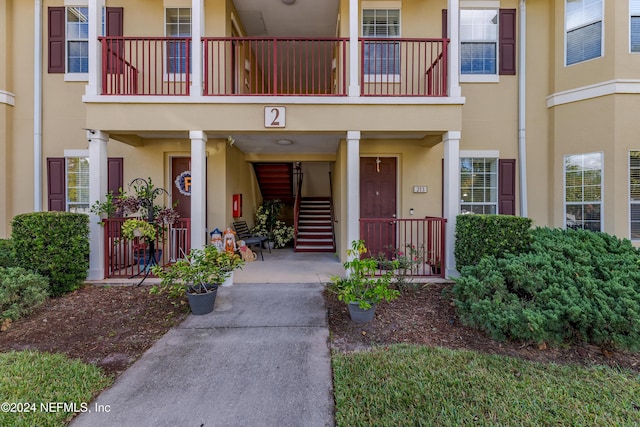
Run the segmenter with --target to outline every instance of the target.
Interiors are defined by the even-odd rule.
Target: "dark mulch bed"
[[[587,365],[598,364],[627,368],[640,373],[640,353],[613,352],[591,345],[583,344],[568,346],[561,348],[551,348],[531,342],[497,342],[483,333],[463,325],[456,314],[455,307],[447,291],[443,294],[443,290],[449,290],[452,284],[434,284],[412,285],[413,289],[404,291],[399,299],[378,306],[374,320],[364,325],[355,324],[350,319],[346,305],[338,300],[333,293],[325,292],[328,308],[332,347],[339,351],[351,351],[365,349],[373,345],[385,345],[397,343],[407,343],[456,349],[472,350],[487,354],[496,354],[516,357],[532,361],[547,363],[553,362],[561,364],[572,363]]]
[[[161,336],[184,319],[188,311],[186,306],[176,307],[164,296],[150,295],[148,286],[121,286],[107,287],[90,285],[62,297],[51,299],[29,316],[11,324],[7,330],[0,333],[0,351],[31,349],[50,352],[58,352],[99,366],[109,373],[120,374]],[[333,294],[326,292],[332,348],[336,351],[351,351],[365,349],[371,346],[405,343],[473,350],[484,353],[507,355],[540,362],[599,364],[623,367],[640,372],[640,354],[606,351],[591,345],[576,345],[563,348],[544,348],[535,343],[498,343],[482,333],[462,325],[449,298],[442,294],[449,284],[428,284],[404,291],[398,300],[380,305],[373,321],[364,325],[355,324],[350,319],[345,305],[337,300]]]

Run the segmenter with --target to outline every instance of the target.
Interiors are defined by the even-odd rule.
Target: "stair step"
[[[335,247],[333,246],[298,246],[295,248],[296,252],[335,252]]]

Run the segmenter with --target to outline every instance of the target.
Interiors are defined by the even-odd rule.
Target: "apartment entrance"
[[[365,242],[371,256],[383,255],[390,259],[393,255],[392,251],[396,246],[396,222],[391,219],[396,218],[397,196],[397,159],[393,157],[360,157],[360,219],[378,218],[388,218],[389,221],[372,222],[361,226],[361,237]]]
[[[190,157],[171,157],[171,188],[170,193],[172,204],[178,203],[175,207],[181,218],[191,218],[191,202],[189,193],[191,182],[189,173],[188,182],[185,182],[186,175],[191,169],[191,161]]]

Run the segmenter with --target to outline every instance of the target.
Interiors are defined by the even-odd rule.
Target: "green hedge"
[[[532,219],[508,215],[493,215],[468,214],[456,216],[456,233],[454,252],[458,271],[465,266],[475,265],[485,256],[504,257],[507,253],[516,254],[528,251],[531,241],[529,232],[532,223]]]
[[[0,267],[12,267],[16,265],[15,255],[13,249],[13,243],[11,239],[0,239]]]
[[[609,348],[619,348],[640,351],[640,252],[627,240],[620,240],[610,235],[582,230],[567,230],[540,228],[531,231],[533,239],[531,252],[498,259],[494,257],[483,258],[477,265],[463,268],[453,290],[459,315],[464,323],[486,331],[497,340],[511,339],[558,345],[567,342],[586,342]]]
[[[64,212],[42,212],[17,215],[12,222],[12,238],[18,266],[35,272],[49,278],[51,295],[58,296],[79,288],[86,278],[89,265],[89,222],[88,215]]]
[[[17,320],[19,318],[32,312],[34,308],[42,304],[46,299],[48,295],[48,288],[49,284],[47,278],[20,268],[13,267],[7,268],[0,267],[0,320],[5,319]]]

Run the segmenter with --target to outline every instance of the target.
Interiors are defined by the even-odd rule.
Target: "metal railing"
[[[438,97],[447,96],[447,51],[448,39],[385,38],[360,38],[360,53],[361,96],[431,96]]]
[[[399,267],[406,276],[421,276],[444,277],[445,253],[445,230],[446,218],[428,217],[423,219],[369,218],[360,218],[360,237],[364,240],[370,256],[378,260],[381,271],[391,265],[388,261],[398,260]]]
[[[210,96],[328,96],[339,97],[348,95],[348,73],[350,65],[348,52],[349,42],[347,38],[304,38],[204,37],[202,41],[203,69],[203,94]],[[185,96],[190,95],[192,40],[188,37],[99,37],[102,47],[102,95]],[[359,42],[361,96],[447,97],[447,39],[393,38],[361,38]]]
[[[190,251],[190,218],[182,218],[165,230],[162,236],[157,237],[154,244],[155,260],[152,258],[149,246],[143,239],[137,238],[130,240],[123,237],[121,230],[123,224],[128,218],[111,218],[103,220],[105,237],[105,278],[129,278],[143,276],[154,263],[163,266],[184,257]]]
[[[204,95],[231,96],[254,95],[337,96],[347,96],[347,88],[346,60],[348,40],[343,38],[280,38],[228,37],[226,38],[203,38],[204,62]]]
[[[102,48],[102,95],[186,96],[190,94],[191,54],[191,38],[179,37],[100,37]]]

